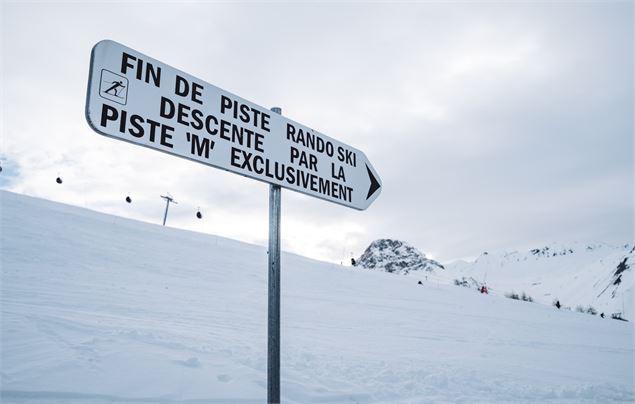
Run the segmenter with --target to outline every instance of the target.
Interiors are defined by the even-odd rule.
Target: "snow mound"
[[[444,268],[441,264],[431,259],[426,258],[425,254],[406,242],[389,239],[379,239],[372,242],[356,263],[356,266],[371,269],[380,270],[391,273],[402,274],[407,274],[412,271],[423,271],[432,272]]]

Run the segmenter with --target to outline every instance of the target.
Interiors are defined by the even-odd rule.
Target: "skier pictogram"
[[[124,105],[127,103],[128,87],[129,83],[126,77],[103,68],[101,72],[100,93],[99,91],[100,96],[111,101]]]
[[[113,95],[119,98],[124,98],[118,94],[118,90],[120,86],[121,87],[121,91],[127,87],[124,85],[122,80],[118,80],[120,81],[113,81],[109,83],[113,85],[108,88],[108,89],[104,91],[104,93],[109,94],[112,92]]]

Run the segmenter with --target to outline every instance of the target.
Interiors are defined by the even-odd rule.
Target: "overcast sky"
[[[474,257],[485,250],[521,250],[553,242],[598,241],[618,244],[633,243],[633,2],[542,2],[305,3],[36,2],[2,2],[2,91],[1,188],[159,224],[165,207],[159,195],[169,191],[180,204],[170,207],[168,225],[265,245],[268,233],[268,185],[253,180],[96,134],[85,121],[84,110],[91,47],[103,39],[112,39],[260,105],[281,107],[284,115],[364,151],[383,180],[382,194],[368,210],[360,212],[289,191],[283,191],[283,249],[311,257],[336,262],[359,256],[374,238],[404,239],[440,261]],[[197,221],[195,214],[199,206],[205,218]],[[65,180],[61,186],[54,182],[58,175]],[[133,204],[125,204],[126,194],[132,196]]]

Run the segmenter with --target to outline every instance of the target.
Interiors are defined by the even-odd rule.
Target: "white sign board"
[[[101,134],[168,153],[360,210],[366,209],[380,194],[381,180],[363,152],[253,103],[115,42],[104,40],[96,44],[92,51],[86,108],[86,117],[90,126]]]

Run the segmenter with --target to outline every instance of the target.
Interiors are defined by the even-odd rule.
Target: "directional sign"
[[[100,134],[161,151],[360,210],[366,209],[380,194],[381,180],[363,152],[287,118],[113,41],[105,40],[96,44],[92,51],[86,108],[86,117],[90,126]]]

